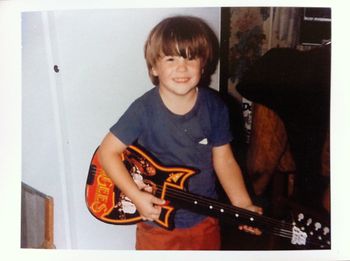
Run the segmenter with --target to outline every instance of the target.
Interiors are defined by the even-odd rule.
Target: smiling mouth
[[[181,77],[177,78],[174,78],[173,80],[178,83],[185,83],[189,81],[191,79],[188,77]]]

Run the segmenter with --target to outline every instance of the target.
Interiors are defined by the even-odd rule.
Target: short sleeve
[[[224,145],[231,142],[233,138],[230,126],[229,112],[228,108],[225,103],[221,100],[220,101],[216,103],[213,110],[211,111],[213,112],[211,116],[211,135],[212,145],[215,147],[219,146]]]
[[[144,109],[142,104],[139,100],[135,100],[129,107],[125,112],[114,125],[110,128],[110,132],[120,139],[125,145],[130,145],[138,138],[142,131],[143,121]]]

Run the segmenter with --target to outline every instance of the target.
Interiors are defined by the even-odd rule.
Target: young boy
[[[216,93],[198,85],[202,77],[209,69],[215,60],[210,28],[200,19],[187,16],[177,16],[164,19],[151,31],[146,42],[144,51],[150,77],[155,87],[136,100],[131,105],[102,141],[99,151],[100,162],[117,187],[134,203],[143,220],[152,221],[158,218],[164,201],[147,192],[139,189],[127,171],[120,158],[122,152],[135,141],[157,158],[164,165],[181,165],[199,169],[200,173],[190,178],[188,188],[190,192],[212,198],[216,198],[216,174],[231,203],[236,206],[260,213],[262,209],[253,205],[245,187],[240,169],[233,155],[230,145],[231,138],[228,110]],[[175,215],[175,229],[171,231],[159,227],[150,222],[141,222],[137,224],[136,241],[136,249],[220,249],[220,233],[219,224],[216,219],[178,208]],[[259,234],[257,229],[245,226],[239,228],[252,233]]]

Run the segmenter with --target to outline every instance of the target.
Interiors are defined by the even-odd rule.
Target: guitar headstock
[[[293,228],[292,229],[292,244],[297,245],[307,245],[311,248],[324,249],[330,249],[331,245],[330,234],[330,228],[329,224],[322,222],[314,218],[308,217],[303,213],[298,213],[292,223]]]

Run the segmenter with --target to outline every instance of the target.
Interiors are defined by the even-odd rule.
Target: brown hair
[[[187,16],[173,16],[165,19],[155,26],[149,35],[144,47],[144,53],[147,64],[149,75],[153,84],[157,85],[159,82],[158,77],[155,77],[152,73],[152,66],[153,68],[159,58],[164,55],[177,56],[181,56],[185,58],[200,58],[202,68],[204,69],[204,73],[210,73],[210,75],[215,71],[217,62],[218,43],[215,34],[205,22],[197,17]]]

